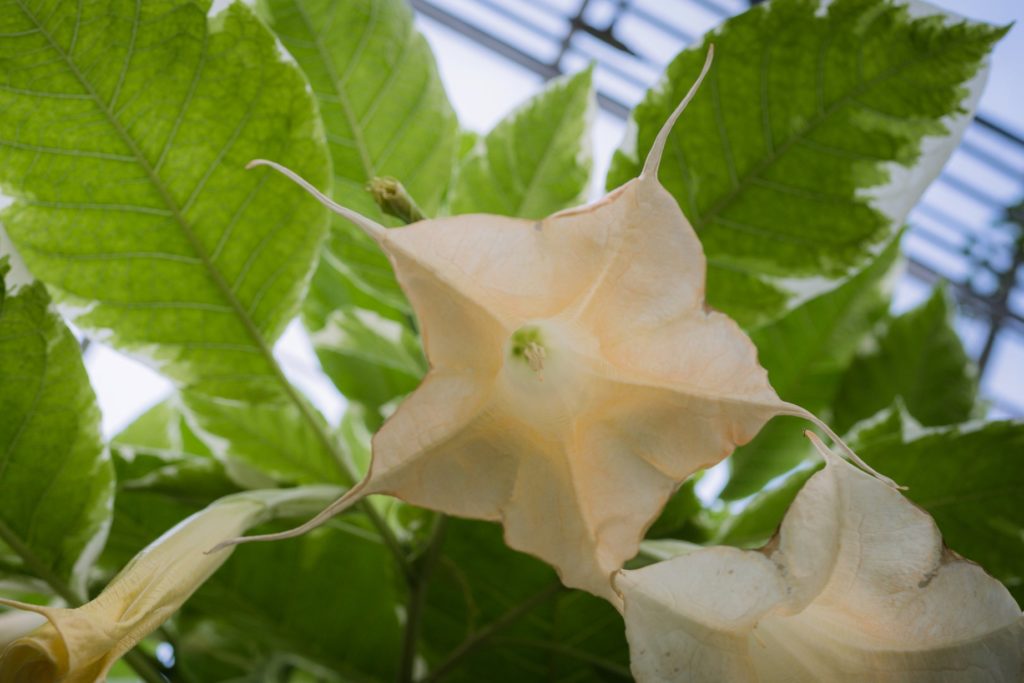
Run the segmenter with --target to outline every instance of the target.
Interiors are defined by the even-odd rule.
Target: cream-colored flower
[[[104,680],[108,671],[118,659],[171,616],[189,597],[230,555],[229,550],[206,554],[213,545],[245,532],[287,506],[328,499],[327,494],[335,490],[327,487],[247,492],[226,497],[184,520],[140,552],[94,600],[74,609],[39,606],[0,599],[0,604],[42,614],[48,622],[8,644],[0,654],[0,680],[4,683],[91,683]]]
[[[772,415],[807,413],[778,399],[757,359],[755,346],[731,319],[704,306],[706,263],[699,240],[673,197],[661,185],[656,175],[668,133],[710,66],[711,52],[699,79],[659,133],[640,176],[593,204],[533,221],[490,215],[467,215],[424,221],[390,231],[329,199],[294,174],[272,162],[255,161],[281,171],[373,237],[388,256],[418,316],[430,369],[423,383],[374,436],[372,469],[363,484],[294,534],[310,529],[369,493],[384,493],[451,514],[503,522],[508,545],[539,556],[556,567],[564,583],[617,601],[609,577],[637,552],[640,540],[680,482],[701,468],[712,466],[755,435]]]
[[[642,683],[661,683],[666,681],[752,683],[868,682],[933,683],[1019,683],[1024,680],[1024,617],[1006,588],[975,565],[945,548],[933,519],[894,490],[842,461],[810,435],[828,465],[809,480],[790,507],[776,538],[759,552],[725,547],[706,548],[644,568],[617,574],[615,585],[622,594],[634,676]]]

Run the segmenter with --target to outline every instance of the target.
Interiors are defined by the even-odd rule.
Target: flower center
[[[513,359],[518,359],[525,363],[534,373],[540,374],[544,367],[544,363],[547,353],[540,327],[536,325],[526,325],[514,332],[510,339],[510,354]]]
[[[538,426],[564,424],[578,414],[591,396],[593,375],[586,361],[592,340],[575,326],[556,320],[544,320],[523,325],[510,336],[506,344],[505,363],[500,384],[506,407],[529,423]]]

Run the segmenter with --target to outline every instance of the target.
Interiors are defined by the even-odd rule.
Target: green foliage
[[[340,202],[392,227],[364,188],[375,176],[397,177],[428,216],[481,211],[533,219],[583,202],[590,177],[589,126],[594,107],[590,70],[554,82],[483,136],[459,129],[428,48],[404,0],[257,0],[256,16],[239,3],[209,20],[206,0],[110,0],[81,4],[20,1],[0,12],[0,188],[16,200],[1,217],[29,267],[86,330],[149,360],[179,385],[175,396],[153,407],[103,448],[95,403],[74,338],[53,311],[42,283],[0,295],[0,580],[44,579],[33,591],[97,589],[156,537],[202,507],[243,489],[353,483],[369,467],[371,435],[427,370],[414,319],[386,258],[372,241],[265,170],[243,170],[255,156],[287,164]],[[952,548],[981,563],[1023,599],[1024,527],[1020,499],[1024,427],[1017,423],[960,424],[977,414],[974,372],[950,324],[951,304],[941,289],[923,306],[895,318],[887,313],[903,217],[953,147],[981,82],[972,79],[1001,29],[911,17],[888,0],[836,0],[823,12],[817,0],[775,0],[726,22],[703,42],[717,47],[713,72],[672,133],[660,176],[699,232],[709,258],[709,301],[744,323],[778,394],[829,419],[874,467],[909,487],[908,496],[933,514]],[[309,536],[241,548],[166,627],[177,661],[169,680],[392,681],[410,663],[430,681],[630,681],[622,619],[607,602],[562,587],[548,565],[505,547],[497,524],[438,518],[400,502],[372,499]],[[778,418],[730,458],[725,489],[709,508],[696,496],[698,477],[682,485],[648,533],[663,553],[689,541],[754,547],[770,538],[796,493],[818,466],[795,418]],[[350,405],[335,431],[284,378],[270,348],[300,307],[323,369]],[[682,52],[633,114],[635,129],[613,161],[609,189],[634,176],[655,132],[690,84],[704,55],[703,47]],[[281,531],[308,515],[295,510],[260,531]],[[944,137],[925,158],[919,152],[927,136]],[[275,35],[296,62],[279,58]]]
[[[511,550],[503,544],[500,527],[493,524],[450,519],[446,525],[442,547],[444,559],[435,570],[429,589],[422,633],[426,656],[441,680],[453,682],[490,681],[497,683],[522,683],[558,680],[612,681],[629,680],[628,657],[621,617],[610,605],[590,595],[562,588],[551,568],[533,558]]]
[[[282,395],[275,401],[266,401],[255,404],[242,401],[212,397],[189,391],[182,396],[194,430],[208,445],[213,454],[252,487],[273,486],[275,482],[304,484],[349,482],[350,478],[320,439],[317,431],[311,429],[306,419],[294,402]],[[313,417],[326,430],[327,426],[317,414]],[[238,464],[247,469],[239,471]]]
[[[894,429],[881,419],[895,400],[908,411],[908,416],[926,425],[950,425],[968,421],[978,410],[975,401],[977,389],[975,371],[951,325],[952,304],[942,287],[923,305],[896,318],[885,315],[882,285],[895,260],[895,242],[868,268],[843,286],[798,308],[776,322],[752,333],[775,387],[783,397],[832,415],[831,427],[844,434],[862,420],[872,423],[852,435],[855,445],[870,445]],[[809,461],[818,462],[795,419],[777,418],[730,457],[730,479],[720,495],[726,501],[746,500],[738,514],[727,516],[715,530],[716,539],[734,545],[755,545],[769,538],[804,481],[814,472]],[[764,490],[776,477],[785,477]]]
[[[696,484],[699,477],[693,477],[685,482],[669,500],[658,518],[649,529],[646,537],[651,539],[664,538],[687,538],[695,532],[692,526],[692,519],[702,510],[702,504],[696,493]]]
[[[780,319],[752,331],[751,337],[758,349],[760,362],[768,371],[770,381],[781,397],[813,411],[822,411],[831,406],[843,376],[859,345],[885,313],[890,295],[892,275],[899,258],[897,238],[892,240],[875,260],[842,285],[799,306]],[[802,437],[799,421],[791,418],[776,418],[764,428],[752,442],[736,450],[729,459],[730,478],[720,497],[726,500],[742,499],[759,491],[774,478],[788,471],[812,455],[810,444]]]
[[[7,265],[0,258],[0,376],[0,559],[19,573],[52,578],[80,593],[86,571],[102,545],[109,521],[113,487],[113,469],[99,434],[99,414],[75,338],[51,309],[46,289],[38,282],[7,292],[3,281]]]
[[[842,379],[856,352],[873,328],[887,313],[895,272],[900,264],[898,237],[891,240],[882,252],[864,268],[838,287],[799,306],[780,319],[751,331],[751,337],[758,349],[759,359],[768,372],[772,385],[783,398],[814,410],[821,410],[832,404]]]
[[[0,94],[0,187],[18,200],[2,213],[5,227],[32,272],[80,310],[75,323],[103,335],[118,347],[148,356],[166,375],[210,393],[251,399],[277,381],[269,347],[296,310],[326,226],[325,212],[280,178],[243,170],[249,159],[264,155],[289,164],[320,185],[328,178],[322,128],[300,72],[279,58],[272,35],[239,3],[208,21],[205,2],[113,0],[90,4],[25,2],[5,9],[0,25],[0,69],[6,80]]]
[[[260,0],[256,9],[305,72],[320,106],[334,169],[335,200],[383,223],[387,220],[365,190],[365,184],[375,177],[390,176],[398,179],[428,215],[437,214],[447,190],[457,147],[457,122],[439,78],[428,44],[414,29],[410,7],[400,0]],[[335,251],[338,241],[353,237],[355,233],[340,225],[330,248],[343,262],[350,263],[345,251]]]
[[[791,503],[808,479],[820,468],[820,464],[793,469],[781,481],[754,494],[741,509],[725,516],[713,540],[717,543],[750,548],[763,546],[774,535]]]
[[[952,325],[953,304],[945,290],[940,287],[920,307],[892,319],[874,340],[869,350],[858,355],[846,371],[835,401],[834,428],[844,432],[860,420],[868,417],[889,406],[898,396],[916,421],[927,426],[936,426],[960,423],[974,416],[977,387],[976,371]]]
[[[277,544],[259,544],[240,548],[225,566],[197,593],[188,610],[220,623],[227,638],[256,645],[258,651],[290,654],[337,672],[352,681],[393,680],[397,666],[396,657],[386,655],[400,650],[401,627],[395,607],[404,599],[394,563],[361,515],[347,515],[344,521],[312,534]],[[288,528],[279,524],[269,530]]]
[[[349,400],[358,402],[377,412],[384,404],[415,389],[427,368],[418,339],[406,325],[381,315],[375,311],[353,306],[344,306],[333,311],[327,318],[323,327],[311,336],[325,373],[332,379],[335,385]]]
[[[181,411],[174,400],[167,400],[154,406],[112,439],[110,446],[116,472],[117,490],[112,528],[99,563],[110,574],[115,573],[143,548],[176,523],[221,497],[237,492],[241,489],[228,475],[222,464],[213,457],[209,450],[189,428]]]
[[[457,122],[438,75],[430,49],[413,25],[412,14],[404,0],[261,0],[258,11],[306,73],[319,104],[334,165],[333,199],[389,226],[400,222],[382,212],[364,188],[375,176],[397,178],[428,217],[440,212],[454,171],[459,142]],[[339,217],[334,217],[329,242],[323,253],[304,307],[304,320],[310,331],[332,330],[313,344],[328,375],[345,395],[374,409],[415,387],[419,377],[394,368],[374,367],[362,358],[368,347],[333,333],[339,328],[366,327],[364,310],[395,321],[412,330],[411,310],[385,256],[369,238]]]
[[[402,596],[391,557],[361,516],[350,515],[320,532],[281,544],[242,547],[189,604],[182,620],[204,630],[214,629],[223,650],[252,648],[240,673],[252,673],[269,664],[265,659],[269,651],[296,656],[360,680],[391,679],[395,661],[379,656],[380,648],[397,652],[401,632],[394,608]],[[174,443],[193,441],[180,413],[168,402],[153,408],[114,439],[114,453],[119,477],[114,523],[101,564],[113,573],[169,527],[219,498],[239,490],[220,464],[208,454],[173,451]]]
[[[607,185],[610,190],[637,174],[656,133],[696,77],[711,42],[717,54],[706,84],[683,114],[669,141],[660,177],[697,230],[708,258],[708,303],[748,325],[776,317],[806,296],[807,289],[824,287],[865,263],[900,225],[922,190],[940,169],[946,154],[921,156],[921,139],[953,131],[943,118],[959,110],[968,92],[964,88],[1004,29],[969,23],[946,24],[943,17],[911,18],[906,8],[881,0],[836,0],[825,11],[817,0],[776,0],[734,17],[706,37],[701,46],[682,52],[667,68],[665,86],[652,90],[634,111],[632,135],[614,158]],[[899,202],[873,201],[871,192],[899,180]],[[907,179],[888,168],[894,163],[912,170]],[[947,151],[960,135],[958,130],[947,140]]]
[[[383,223],[394,226],[396,219],[385,216],[363,188],[373,177],[397,177],[428,216],[438,212],[454,168],[457,140],[457,121],[442,87],[429,47],[413,26],[411,10],[400,0],[317,1],[307,0],[262,0],[257,9],[306,73],[320,106],[335,174],[333,196],[337,201]],[[322,326],[320,312],[333,310],[340,301],[373,306],[374,299],[407,313],[408,307],[385,258],[373,243],[346,222],[336,217],[327,251],[314,281],[307,321],[312,320],[314,329]],[[345,39],[330,39],[326,36],[341,36]]]
[[[564,77],[550,82],[546,89],[499,122],[489,134],[482,138],[461,162],[451,196],[452,214],[487,213],[534,219],[540,219],[557,211],[583,203],[590,178],[589,124],[594,115],[595,102],[592,87],[592,71],[588,69],[573,76]]]

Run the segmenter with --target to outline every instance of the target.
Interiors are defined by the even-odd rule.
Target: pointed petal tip
[[[220,542],[203,553],[207,555],[235,546],[248,543],[274,541],[283,540],[300,536],[323,525],[336,515],[340,514],[374,491],[365,490],[368,486],[368,481],[364,480],[350,489],[344,494],[313,517],[301,525],[285,531],[269,534],[238,537]]]
[[[709,71],[714,57],[714,44],[709,44],[704,64],[698,76],[686,94],[666,121],[658,133],[645,161],[640,178],[657,178],[660,163],[668,137],[677,120],[696,94]]]
[[[43,605],[38,605],[4,598],[0,598],[0,606],[4,606],[9,608],[28,612],[32,612],[49,618],[49,615],[55,608]]]
[[[283,175],[301,187],[315,198],[323,205],[335,213],[350,221],[371,237],[380,243],[386,231],[384,227],[375,221],[353,210],[338,204],[294,171],[276,162],[263,159],[253,159],[246,165],[246,169],[251,169],[260,166],[266,166]]]
[[[890,478],[878,472],[865,463],[843,440],[822,421],[808,411],[799,408],[799,413],[789,413],[809,420],[823,430],[840,450],[844,453],[849,460],[867,473],[893,489],[901,491],[907,490],[906,486],[900,485]],[[815,448],[829,464],[842,459],[838,454],[826,445],[817,434],[808,429],[803,432],[804,436],[809,439]]]
[[[240,537],[223,541],[217,544],[203,553],[205,555],[210,555],[246,542],[246,537]]]

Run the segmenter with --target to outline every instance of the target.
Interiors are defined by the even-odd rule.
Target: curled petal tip
[[[898,490],[907,490],[890,478],[876,471],[860,458],[825,422],[809,411],[795,404],[783,403],[779,415],[788,415],[806,419],[823,431],[846,458],[863,470],[892,488]],[[809,430],[805,430],[804,434],[812,443],[822,456],[827,459],[837,455],[825,445],[817,435]]]

